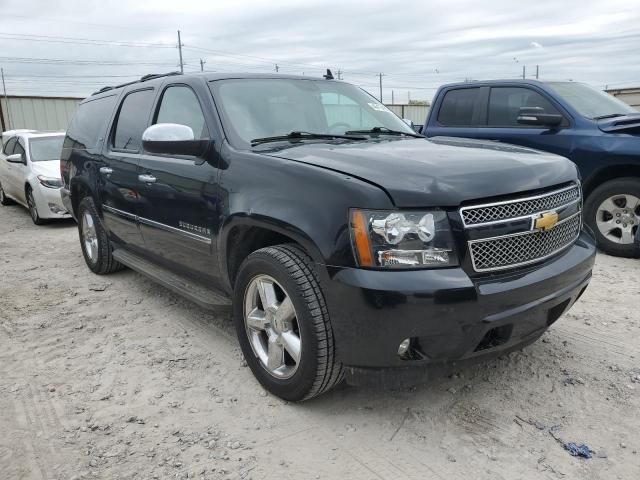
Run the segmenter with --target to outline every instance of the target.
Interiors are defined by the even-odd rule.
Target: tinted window
[[[13,153],[16,154],[20,154],[23,158],[23,162],[24,160],[25,150],[23,142],[23,140],[19,139],[15,146]]]
[[[140,149],[142,134],[148,125],[149,116],[154,98],[154,91],[149,89],[130,93],[124,98],[119,112],[113,140],[113,147],[119,149],[123,149],[136,151]]]
[[[480,88],[463,88],[465,89],[452,90],[446,93],[440,108],[438,116],[438,122],[443,125],[448,126],[469,126],[473,124],[473,119],[474,107],[480,91]]]
[[[488,125],[493,126],[526,127],[517,122],[520,107],[538,107],[543,108],[545,113],[550,114],[559,114],[558,110],[545,98],[537,92],[528,88],[510,87],[500,87],[491,89],[488,113]]]
[[[64,136],[50,136],[52,137],[31,138],[29,141],[30,158],[32,162],[56,160],[60,160]]]
[[[117,97],[113,95],[84,102],[79,105],[70,124],[67,134],[68,139],[72,144],[66,143],[64,147],[71,148],[90,149],[95,148],[98,143],[99,138],[103,137]]]
[[[14,153],[14,149],[17,139],[17,137],[11,137],[4,146],[3,153],[8,156]]]
[[[163,94],[161,103],[155,123],[174,123],[189,126],[193,131],[196,139],[209,139],[209,134],[201,107],[195,94],[190,88],[183,86],[174,86],[166,89]]]

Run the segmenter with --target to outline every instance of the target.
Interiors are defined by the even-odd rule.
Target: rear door
[[[430,117],[425,134],[430,137],[437,136],[448,136],[476,138],[478,128],[486,114],[486,98],[488,91],[488,87],[478,87],[466,86],[445,91],[440,102],[433,105],[435,118]]]
[[[218,181],[219,170],[209,160],[210,152],[202,157],[171,155],[147,154],[141,156],[138,171],[140,178],[140,226],[147,251],[154,256],[154,260],[173,270],[215,282],[218,268],[213,239],[217,230],[219,214]],[[158,100],[152,124],[161,123],[171,123],[189,126],[193,130],[195,139],[212,139],[213,118],[209,118],[213,111],[211,96],[205,86],[194,81],[193,85],[181,83],[169,83],[164,86]]]
[[[155,90],[151,87],[126,92],[121,101],[99,167],[99,186],[104,220],[114,241],[130,247],[143,248],[144,245],[137,221],[141,200],[139,193],[138,166],[141,156],[142,142],[142,133],[148,126],[155,95]]]
[[[6,159],[9,155],[13,154],[17,141],[17,137],[10,137],[5,143],[2,150],[2,159],[0,162],[0,182],[5,193],[6,196],[15,197],[14,193],[15,189],[14,183],[12,180],[14,163],[9,163]]]
[[[500,86],[498,87],[491,87],[488,102],[486,120],[473,134],[473,138],[496,140],[551,152],[565,156],[570,156],[574,133],[570,126],[570,117],[543,92],[528,86]],[[543,109],[545,113],[563,115],[563,121],[559,127],[532,126],[519,124],[517,118],[521,107],[538,107]]]

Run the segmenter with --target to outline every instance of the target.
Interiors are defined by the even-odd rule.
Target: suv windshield
[[[361,89],[349,84],[334,81],[275,78],[257,79],[233,79],[213,81],[211,87],[223,118],[225,130],[234,146],[248,147],[252,140],[273,137],[285,137],[294,132],[301,132],[324,135],[343,135],[347,132],[373,131],[372,138],[386,131],[402,132],[400,134],[415,135],[414,131],[403,121],[380,102]]]
[[[62,135],[58,136],[54,136],[35,138],[29,138],[29,144],[30,158],[32,162],[60,160],[63,143],[65,137]]]
[[[638,111],[616,98],[605,92],[596,89],[582,83],[566,82],[547,82],[548,85],[582,115],[591,119],[597,119],[624,115],[638,113]]]

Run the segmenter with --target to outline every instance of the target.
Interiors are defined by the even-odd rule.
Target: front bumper
[[[589,283],[596,250],[594,238],[584,230],[573,246],[541,264],[509,273],[469,277],[462,268],[407,271],[377,271],[357,269],[339,269],[331,272],[325,290],[339,358],[346,367],[348,377],[369,372],[373,369],[391,369],[392,376],[409,367],[439,366],[497,355],[522,347],[534,341],[578,299]],[[398,346],[405,338],[412,338],[414,353],[408,361],[398,356]]]
[[[49,188],[39,185],[32,189],[39,216],[44,219],[55,219],[70,218],[71,216],[62,201],[61,194],[61,189],[57,188]]]

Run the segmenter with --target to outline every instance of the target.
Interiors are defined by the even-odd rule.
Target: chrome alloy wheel
[[[297,370],[300,362],[302,343],[295,309],[289,296],[282,286],[274,279],[267,275],[258,275],[250,281],[245,291],[244,300],[244,320],[246,332],[252,349],[265,370],[271,375],[279,379],[286,379],[292,377]]]
[[[596,224],[601,234],[610,241],[620,244],[632,244],[634,241],[634,236],[640,224],[640,198],[629,194],[613,195],[601,203],[596,212]]]
[[[86,254],[89,259],[94,264],[98,255],[98,240],[94,222],[92,215],[87,211],[85,211],[82,217],[82,237]]]
[[[34,197],[33,199],[33,194],[30,188],[28,188],[27,191],[26,198],[29,211],[32,218],[35,223],[39,220],[39,216],[37,210],[37,209]]]

